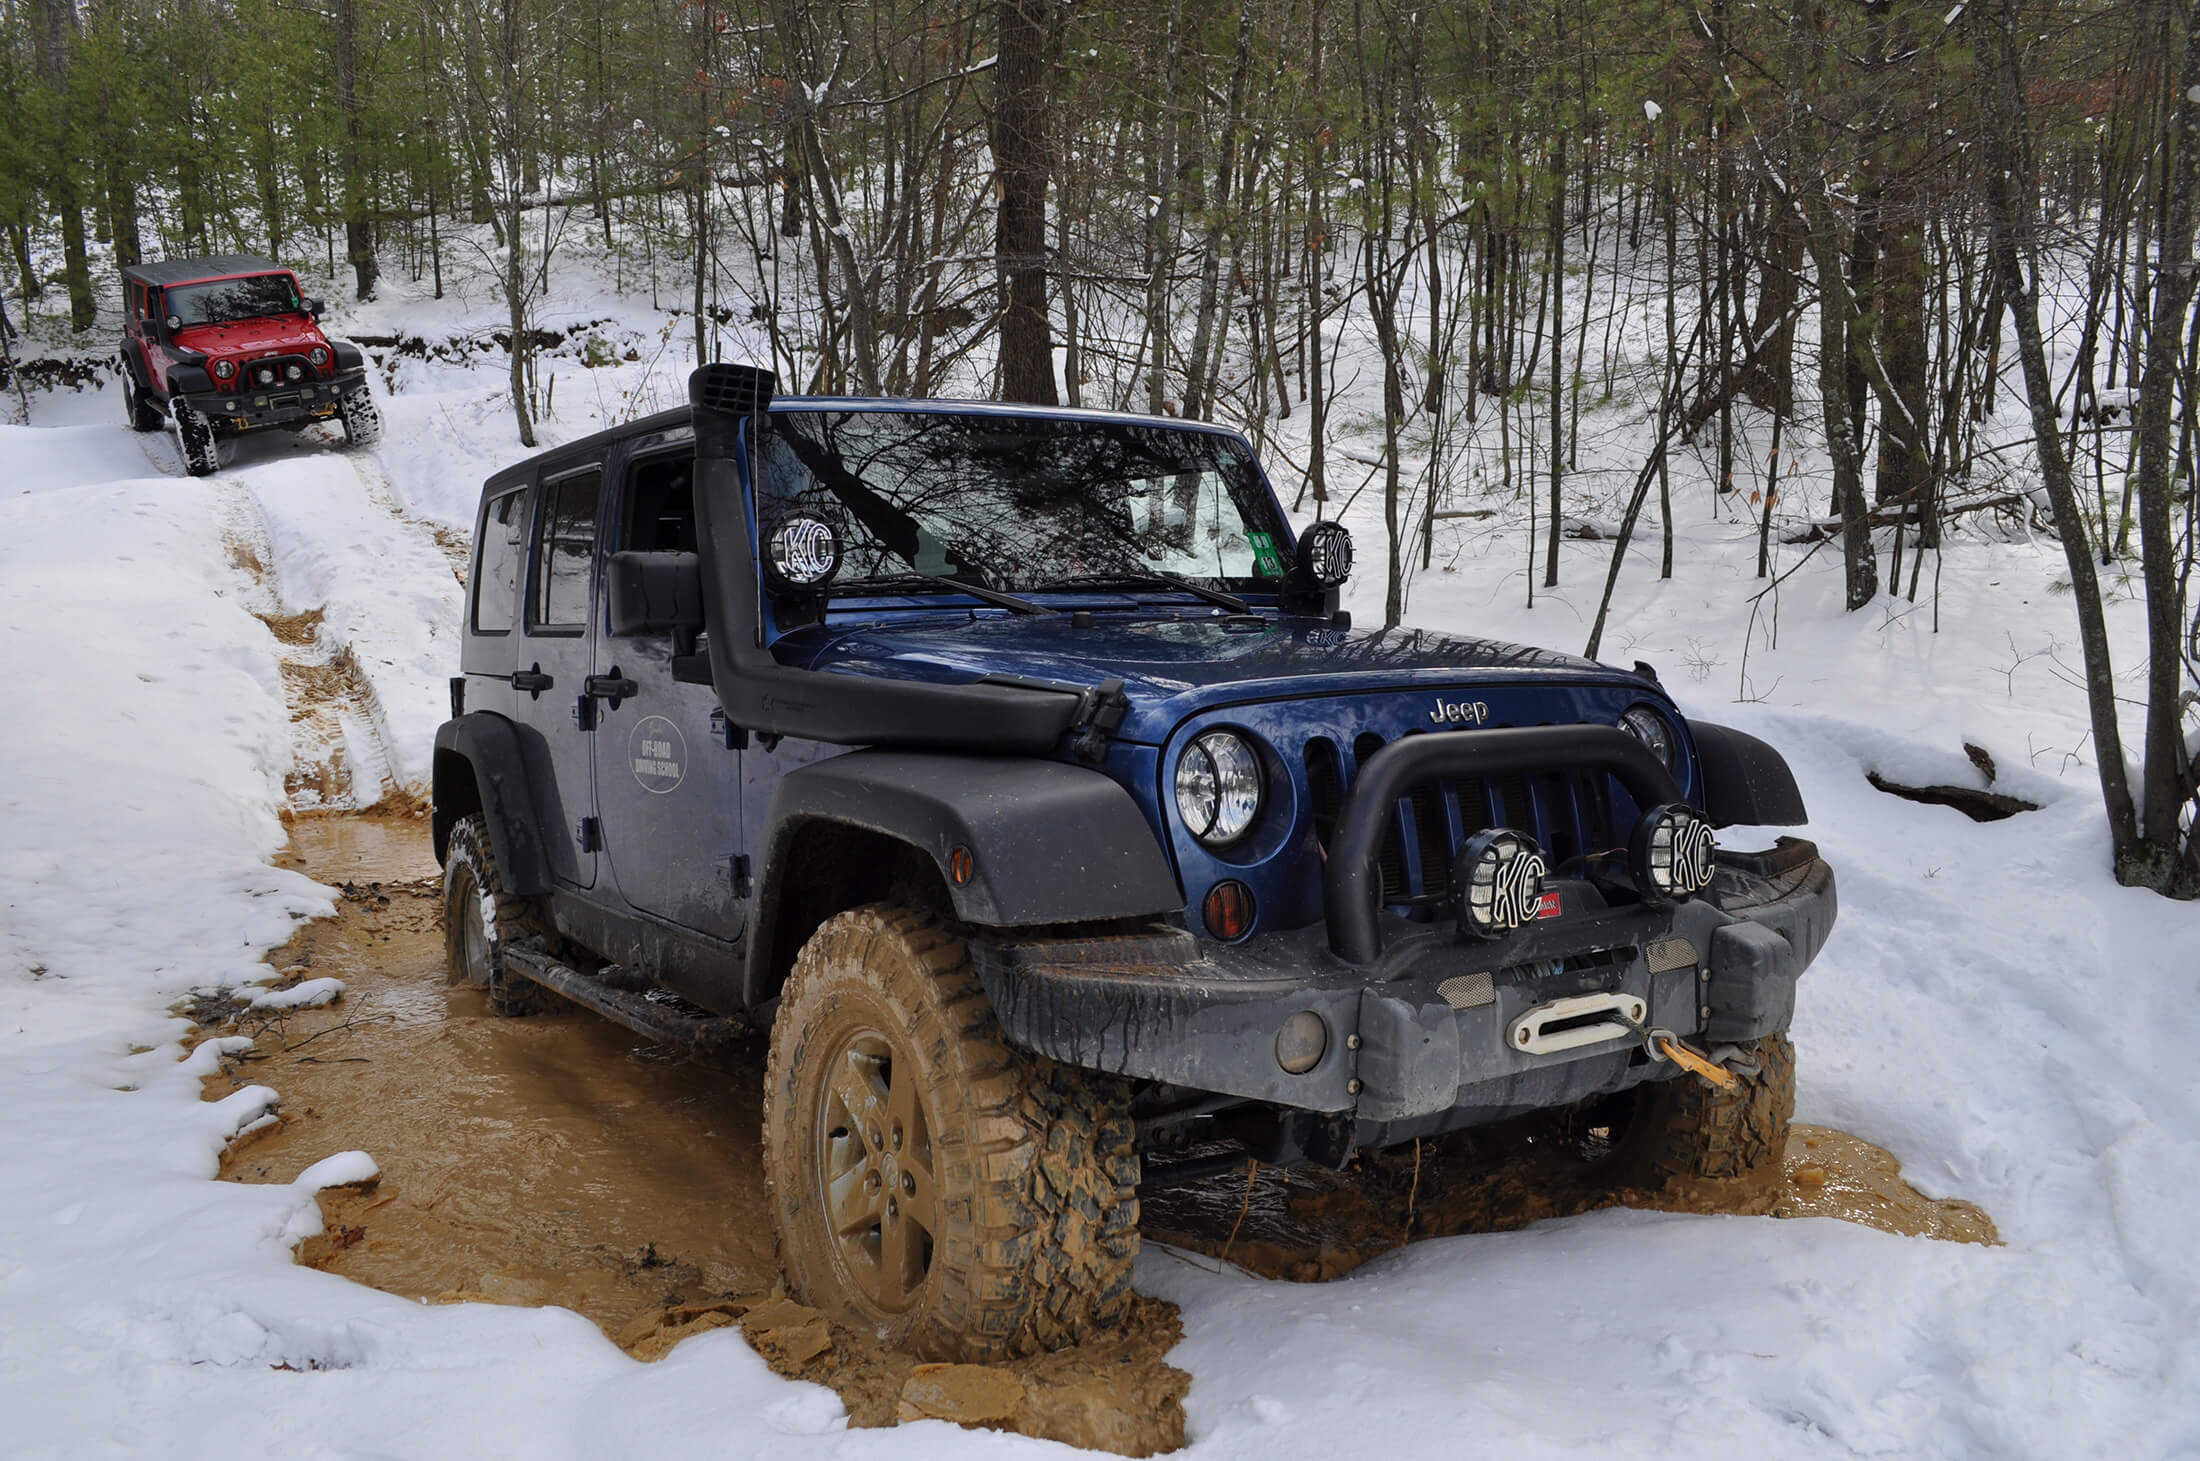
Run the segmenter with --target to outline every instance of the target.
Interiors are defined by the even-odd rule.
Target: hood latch
[[[1080,693],[1076,716],[1070,728],[1072,751],[1082,760],[1096,765],[1104,759],[1107,742],[1129,712],[1130,702],[1124,691],[1124,681],[1118,676],[1087,688]]]

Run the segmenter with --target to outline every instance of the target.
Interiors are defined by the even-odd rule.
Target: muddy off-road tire
[[[371,448],[381,439],[382,425],[378,410],[366,388],[362,386],[343,397],[339,404],[339,417],[347,443],[357,449]]]
[[[764,1116],[765,1165],[788,1286],[801,1300],[924,1358],[990,1361],[1064,1347],[1119,1324],[1132,1303],[1131,1270],[1138,1246],[1137,1160],[1127,1090],[1121,1082],[1046,1061],[1005,1044],[963,942],[931,916],[890,903],[840,913],[821,927],[799,953],[772,1028]]]
[[[447,984],[468,983],[487,991],[493,1013],[514,1018],[536,1013],[548,1006],[553,996],[541,986],[504,968],[501,951],[507,942],[541,932],[540,914],[535,900],[505,893],[482,818],[470,815],[459,819],[450,832],[443,875]]]
[[[160,430],[166,421],[160,409],[147,401],[146,394],[131,373],[126,370],[122,374],[122,393],[126,416],[132,431],[146,433]]]
[[[195,477],[211,476],[219,467],[219,457],[214,428],[210,421],[186,402],[178,400],[173,407],[184,464],[188,474]]]
[[[1732,1088],[1719,1088],[1689,1073],[1637,1087],[1623,1099],[1624,1113],[1613,1134],[1612,1160],[1620,1181],[1653,1189],[1672,1179],[1731,1180],[1779,1172],[1794,1110],[1795,1050],[1786,1036],[1776,1034],[1745,1047],[1761,1066],[1759,1074],[1741,1077]]]

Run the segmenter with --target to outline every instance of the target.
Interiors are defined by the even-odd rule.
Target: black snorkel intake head
[[[695,437],[695,453],[699,463],[706,460],[734,461],[738,453],[738,432],[743,420],[761,420],[769,410],[777,380],[771,371],[747,364],[711,363],[690,372],[689,391]]]

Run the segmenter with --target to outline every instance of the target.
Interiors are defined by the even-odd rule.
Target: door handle
[[[614,710],[622,699],[638,696],[639,687],[633,679],[623,677],[615,666],[609,674],[588,676],[583,681],[584,694],[593,698],[609,700]]]
[[[530,670],[514,671],[509,680],[515,689],[527,692],[536,697],[555,686],[553,677],[541,671],[538,661]]]

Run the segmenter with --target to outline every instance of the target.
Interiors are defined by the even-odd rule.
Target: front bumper
[[[343,397],[366,388],[366,369],[358,368],[327,378],[308,380],[267,389],[191,392],[176,397],[221,429],[236,432],[276,427],[294,427],[336,418]]]
[[[1581,996],[1624,996],[1642,1001],[1645,1023],[1715,1045],[1745,1041],[1787,1029],[1799,977],[1821,948],[1837,915],[1833,874],[1811,843],[1785,838],[1769,855],[1722,855],[1711,896],[1676,905],[1624,907],[1536,926],[1497,942],[1466,941],[1453,931],[1385,917],[1383,952],[1371,963],[1350,963],[1332,952],[1323,926],[1221,946],[1174,929],[1092,938],[986,938],[972,943],[977,970],[1009,1039],[1064,1063],[1206,1092],[1353,1119],[1362,1145],[1544,1109],[1672,1073],[1620,1027],[1564,1049],[1518,1050],[1522,1027],[1558,1001]],[[1284,1021],[1303,1010],[1321,1018],[1328,1037],[1320,1060],[1301,1074],[1285,1071],[1275,1045]]]

